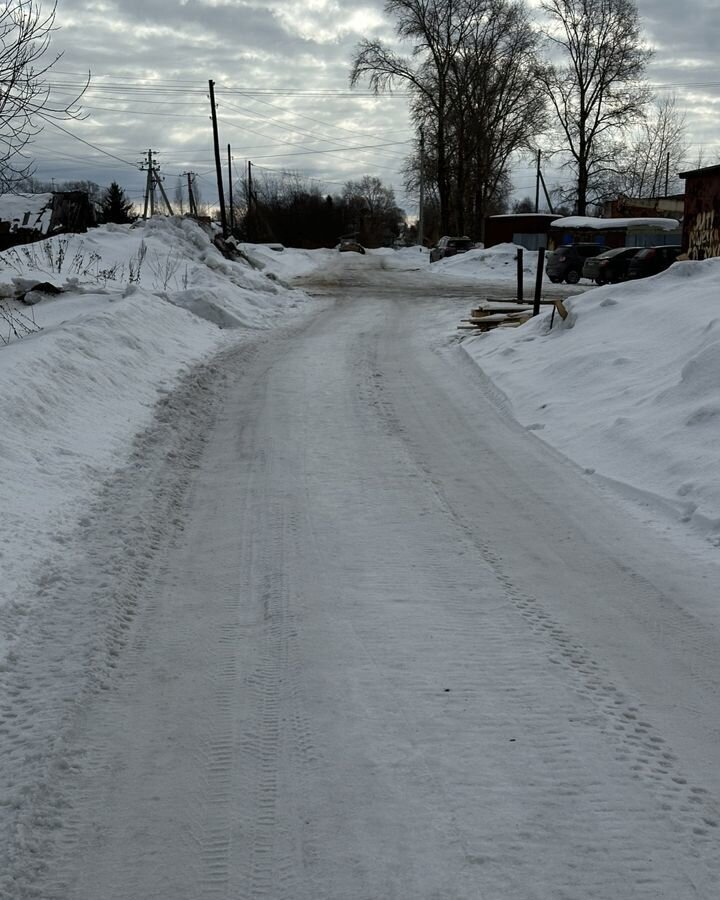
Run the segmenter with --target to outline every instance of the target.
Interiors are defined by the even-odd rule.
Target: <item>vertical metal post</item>
[[[214,92],[214,81],[209,80],[209,85],[211,108],[211,114],[213,130],[214,151],[215,157],[219,202],[223,237],[227,237],[228,232],[224,196],[223,183],[220,154],[218,130]]]
[[[518,248],[517,253],[517,302],[522,304],[523,300],[523,258],[524,252],[522,248]]]
[[[533,311],[533,316],[537,316],[540,312],[540,305],[542,286],[543,272],[544,268],[545,248],[541,247],[538,251],[538,265],[536,277]]]
[[[424,133],[421,129],[420,136],[420,170],[419,193],[419,210],[417,240],[418,244],[422,249],[424,243],[424,154],[425,148]]]

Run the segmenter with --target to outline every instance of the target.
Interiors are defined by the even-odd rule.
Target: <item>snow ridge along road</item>
[[[2,897],[86,900],[245,898],[249,900],[681,900],[718,897],[720,796],[720,625],[711,600],[718,569],[685,557],[668,541],[628,520],[569,463],[515,423],[503,399],[455,343],[429,347],[434,301],[427,274],[398,276],[373,257],[343,261],[343,270],[325,275],[321,290],[335,301],[302,323],[223,354],[167,399],[127,470],[116,474],[83,525],[86,558],[48,572],[44,583],[55,599],[4,678],[2,732],[13,755],[0,761],[0,776],[12,789],[0,857]],[[474,299],[455,285],[459,314]]]

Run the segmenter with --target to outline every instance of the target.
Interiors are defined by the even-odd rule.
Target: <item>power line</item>
[[[324,154],[351,151],[376,149],[378,147],[408,143],[410,142],[393,142],[390,144],[370,145],[339,148],[331,148],[323,150],[309,150],[298,153],[276,154],[267,155],[256,157],[259,159],[282,158],[296,156],[301,156],[315,154]]]
[[[113,159],[131,167],[136,168],[135,164],[99,147],[96,145],[74,134],[61,126],[51,118],[40,113],[38,114],[43,120],[72,138]]]
[[[353,149],[337,139],[320,136],[291,124],[279,123],[275,118],[259,113],[254,113],[249,110],[245,110],[226,101],[223,106],[237,111],[241,113],[260,118],[267,121],[274,127],[281,128],[284,130],[307,136],[314,140],[327,142]],[[391,156],[397,154],[387,154]]]

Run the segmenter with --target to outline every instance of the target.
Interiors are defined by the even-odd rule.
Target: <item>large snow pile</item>
[[[245,262],[225,259],[202,229],[189,220],[156,219],[137,226],[106,226],[81,235],[65,235],[0,253],[0,463],[3,475],[0,481],[0,609],[22,593],[17,587],[36,561],[56,552],[64,532],[73,527],[89,493],[107,471],[124,462],[134,435],[149,423],[160,393],[171,388],[190,365],[215,351],[232,336],[242,336],[247,330],[270,327],[283,312],[304,302],[306,295],[286,288]],[[29,307],[15,298],[39,281],[63,289],[57,296],[30,292],[25,299],[39,301]],[[4,642],[13,635],[0,634],[0,658]]]
[[[439,260],[432,264],[433,273],[441,273],[466,278],[470,277],[490,281],[517,281],[517,250],[523,250],[523,264],[524,282],[528,284],[533,283],[537,273],[538,255],[537,251],[530,251],[511,243],[502,243],[486,249],[475,249]]]
[[[665,509],[720,542],[720,469],[717,462],[720,419],[720,258],[699,262],[680,262],[654,278],[591,290],[566,302],[571,314],[564,323],[557,318],[549,331],[549,313],[515,330],[499,331],[464,342],[464,347],[509,397],[519,420],[582,466],[619,483],[615,487],[649,507]]]
[[[268,272],[283,279],[290,279],[312,273],[329,260],[337,256],[337,251],[330,249],[306,250],[295,248],[285,248],[278,244],[259,244],[241,243],[239,248],[259,270]]]

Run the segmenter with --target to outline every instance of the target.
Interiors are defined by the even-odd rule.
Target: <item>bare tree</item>
[[[440,215],[440,233],[473,231],[477,237],[482,237],[482,224],[487,213],[507,199],[509,158],[517,149],[525,149],[545,123],[546,103],[537,79],[537,36],[530,23],[523,0],[391,0],[384,6],[387,13],[394,16],[397,36],[412,43],[411,58],[400,57],[378,42],[364,41],[358,48],[351,75],[352,85],[364,77],[377,92],[404,82],[412,94],[411,110],[417,131],[425,140],[423,167],[426,188],[435,196]],[[408,165],[407,187],[418,183],[419,152]]]
[[[184,215],[184,205],[185,187],[182,175],[178,175],[175,186],[173,200],[174,198],[175,207],[181,216]]]
[[[675,96],[668,96],[662,100],[656,101],[647,118],[633,133],[620,167],[619,190],[628,196],[643,198],[665,196],[673,190],[681,190],[681,183],[677,174],[684,166],[688,155],[687,130],[685,116],[678,110]]]
[[[651,94],[641,78],[652,53],[641,44],[637,9],[633,0],[544,0],[541,5],[550,22],[544,32],[553,53],[561,58],[558,63],[549,66],[543,71],[542,79],[548,99],[556,115],[564,151],[568,152],[575,178],[574,199],[578,214],[584,214],[589,203],[599,198],[599,186],[608,183],[607,175],[614,171],[624,132],[642,118]]]
[[[397,237],[405,215],[397,206],[393,189],[384,185],[378,177],[366,175],[358,181],[349,181],[345,184],[342,200],[349,213],[354,217],[360,242],[369,247],[385,244]]]
[[[395,31],[399,38],[412,43],[412,58],[398,56],[379,41],[364,41],[359,44],[349,80],[353,86],[365,78],[376,92],[389,89],[398,83],[405,83],[431,112],[435,125],[438,200],[440,207],[441,230],[449,231],[450,175],[448,161],[447,128],[450,105],[450,84],[452,60],[470,25],[466,10],[471,0],[386,0],[385,12],[395,19]]]
[[[511,158],[516,152],[529,149],[537,135],[547,124],[546,104],[543,90],[538,80],[539,66],[537,53],[538,37],[531,25],[525,3],[505,0],[486,0],[473,6],[469,29],[452,61],[451,120],[454,127],[454,147],[457,227],[458,233],[464,233],[469,225],[476,237],[484,238],[484,217],[494,212],[504,211],[509,192],[509,169]]]
[[[27,146],[42,128],[43,122],[80,117],[79,101],[88,85],[71,101],[57,100],[53,95],[47,75],[61,56],[48,56],[52,34],[55,30],[56,3],[52,3],[48,11],[44,11],[38,0],[4,0],[0,9],[0,191],[10,189],[32,175],[32,163],[26,152]]]

